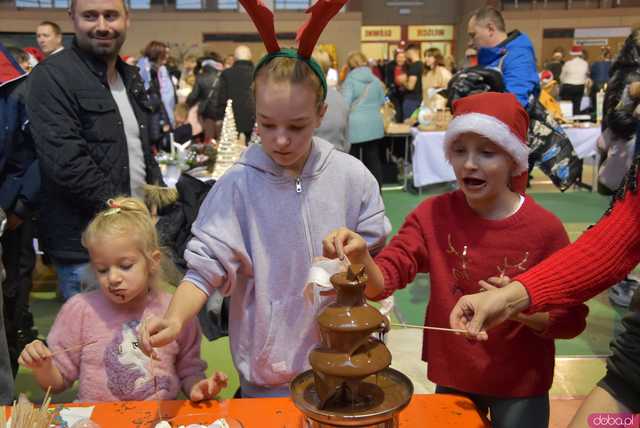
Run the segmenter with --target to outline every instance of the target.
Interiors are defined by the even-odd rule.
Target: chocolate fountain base
[[[370,375],[363,380],[360,389],[363,398],[354,402],[342,403],[330,402],[326,409],[318,409],[320,400],[315,390],[314,376],[311,370],[302,373],[292,380],[290,386],[292,400],[299,410],[303,412],[307,418],[307,427],[314,428],[354,427],[381,428],[398,428],[397,414],[407,406],[413,394],[413,386],[409,378],[398,371],[390,368],[386,368],[377,374]]]

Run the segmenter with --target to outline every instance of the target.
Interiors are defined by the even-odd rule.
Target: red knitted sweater
[[[388,245],[375,259],[384,276],[385,288],[382,298],[413,281],[418,272],[429,273],[431,286],[425,326],[449,327],[449,314],[460,296],[477,292],[481,289],[477,281],[503,273],[510,277],[536,264],[570,242],[560,220],[528,197],[517,213],[505,219],[496,221],[483,219],[473,212],[461,191],[457,191],[426,200],[410,213],[403,225]],[[517,321],[508,321],[490,331],[489,340],[485,342],[470,341],[464,337],[445,332],[424,330],[422,358],[428,363],[428,378],[435,383],[468,392],[501,397],[524,397],[546,393],[552,384],[555,351],[553,338],[573,338],[585,329],[586,306],[581,305],[554,310],[551,314],[549,328],[540,335]]]
[[[640,261],[640,194],[627,191],[623,199],[616,202],[610,214],[606,215],[593,227],[587,231],[574,243],[515,279],[524,284],[528,291],[532,302],[529,310],[533,312],[545,311],[551,308],[577,304],[586,301],[624,278]]]

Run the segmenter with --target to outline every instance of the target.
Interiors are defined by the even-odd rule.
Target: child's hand
[[[346,228],[340,228],[331,232],[323,241],[323,256],[330,258],[338,258],[342,260],[347,256],[351,263],[356,263],[363,264],[369,256],[368,247],[366,241],[358,234]]]
[[[478,282],[481,287],[481,291],[488,291],[497,288],[501,288],[509,284],[512,280],[507,276],[503,276],[497,277],[491,277],[485,281],[481,280]]]
[[[488,291],[504,287],[510,283],[511,279],[507,276],[503,276],[497,277],[491,277],[486,280],[488,281],[481,280],[478,282],[481,287],[481,291]],[[515,321],[522,321],[527,319],[527,316],[519,313],[516,313],[508,318]]]
[[[23,366],[32,370],[52,366],[52,353],[41,340],[35,340],[28,344],[23,350],[18,360],[18,363]]]
[[[215,398],[222,389],[227,387],[228,378],[224,373],[216,371],[210,378],[201,380],[193,385],[190,392],[190,400],[194,402]]]
[[[156,359],[156,354],[153,348],[165,346],[175,340],[182,328],[181,322],[174,319],[160,318],[156,316],[151,316],[142,323],[139,332],[139,340],[142,352]]]

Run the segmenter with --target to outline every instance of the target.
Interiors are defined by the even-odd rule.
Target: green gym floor
[[[556,341],[557,357],[556,371],[551,394],[554,399],[552,407],[552,427],[566,426],[581,399],[585,396],[604,372],[604,357],[609,353],[608,346],[616,324],[625,310],[611,305],[605,292],[587,303],[590,309],[587,328],[578,338]],[[590,224],[597,221],[609,205],[609,198],[584,190],[570,190],[562,194],[554,189],[541,174],[535,173],[535,179],[529,193],[542,205],[556,214],[563,222],[573,242]],[[425,379],[425,364],[420,361],[421,331],[407,329],[395,329],[389,334],[388,343],[394,357],[393,366],[407,374],[414,381],[416,392],[427,393],[433,391],[433,385]],[[419,325],[423,323],[425,306],[429,296],[429,281],[427,275],[421,275],[410,285],[395,294],[396,311],[395,316],[406,323]],[[398,190],[384,190],[383,195],[388,216],[392,223],[395,232],[409,212],[426,197],[450,190],[450,186],[442,185],[425,189],[420,196]],[[225,398],[231,397],[237,386],[237,376],[232,365],[227,337],[211,343],[203,340],[202,350],[203,358],[209,363],[209,371],[215,369],[227,372],[230,376],[230,386],[221,394]],[[32,292],[32,307],[36,324],[41,336],[46,336],[60,306],[53,292]],[[17,378],[17,391],[26,393],[32,400],[39,401],[44,395],[27,370],[21,368]],[[75,389],[54,396],[54,402],[74,401]],[[590,182],[590,169],[585,167],[585,181]],[[44,267],[36,270],[42,272]]]

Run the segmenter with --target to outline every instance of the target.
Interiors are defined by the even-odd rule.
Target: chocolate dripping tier
[[[336,274],[330,279],[337,292],[337,301],[324,309],[317,318],[322,341],[320,346],[311,352],[309,360],[314,372],[316,390],[320,399],[320,408],[326,408],[332,399],[341,403],[352,403],[358,407],[367,405],[368,395],[360,392],[360,383],[365,377],[381,371],[391,364],[391,354],[381,341],[372,337],[372,333],[377,332],[383,333],[388,331],[387,319],[377,310],[367,304],[363,294],[367,279],[363,266],[357,265],[349,268],[348,272]]]
[[[312,369],[296,377],[291,383],[292,397],[296,405],[313,420],[328,424],[316,426],[375,426],[369,423],[388,420],[407,405],[413,392],[413,387],[409,379],[401,373],[389,368],[392,356],[380,338],[373,337],[375,333],[384,334],[389,330],[388,320],[375,308],[367,304],[364,294],[367,278],[362,265],[352,265],[347,272],[332,275],[331,281],[337,293],[336,302],[326,307],[317,317],[322,343],[310,353],[309,359]]]

